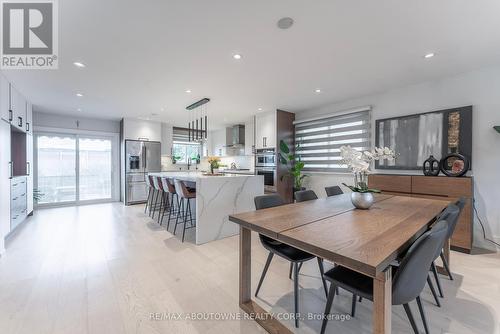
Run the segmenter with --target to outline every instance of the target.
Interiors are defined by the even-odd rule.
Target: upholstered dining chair
[[[318,199],[318,197],[314,191],[312,190],[303,190],[301,191],[296,191],[294,195],[295,195],[295,198],[296,202],[300,202]]]
[[[260,241],[264,248],[269,251],[268,257],[264,267],[255,294],[256,298],[257,297],[265,277],[274,255],[278,255],[282,258],[291,262],[293,266],[294,294],[294,307],[296,316],[299,312],[299,291],[298,289],[299,267],[301,263],[314,259],[316,256],[275,240],[259,233]],[[264,195],[255,197],[254,200],[255,206],[257,210],[280,206],[285,204],[282,198],[276,194]],[[324,280],[324,275],[323,265],[321,259],[317,258],[318,264],[324,287],[326,287],[326,283]],[[299,328],[299,321],[298,317],[295,317],[295,327]]]
[[[328,186],[330,187],[325,187],[325,190],[328,197],[339,195],[343,194],[344,193],[340,187],[338,186]]]
[[[398,267],[390,267],[393,271],[392,292],[392,305],[403,305],[411,326],[415,334],[420,334],[409,305],[411,301],[416,299],[426,334],[430,333],[420,295],[426,283],[430,266],[434,259],[435,254],[439,251],[443,244],[447,234],[448,224],[446,221],[439,221],[429,230],[422,235],[410,246],[403,259]],[[340,287],[353,293],[353,301],[358,295],[373,302],[373,279],[369,277],[344,267],[337,266],[325,273],[325,278],[331,283],[324,313],[323,321],[321,329],[321,334],[325,331],[335,294],[335,287]]]

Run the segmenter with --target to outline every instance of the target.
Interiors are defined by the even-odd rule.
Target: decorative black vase
[[[440,172],[440,163],[437,159],[432,156],[434,155],[430,155],[428,159],[424,161],[423,166],[423,172],[425,176],[438,176]]]

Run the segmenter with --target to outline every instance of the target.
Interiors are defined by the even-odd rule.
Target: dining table
[[[357,209],[352,205],[350,193],[335,196],[259,210],[230,215],[229,220],[239,225],[239,307],[270,333],[293,333],[290,329],[275,318],[251,298],[251,243],[252,231],[305,251],[330,262],[352,269],[373,279],[373,309],[372,326],[374,334],[391,334],[392,280],[391,263],[403,254],[416,239],[432,226],[439,214],[450,202],[445,199],[430,199],[382,194],[374,194],[374,205],[368,210]],[[444,247],[449,249],[449,239]],[[445,251],[446,257],[450,253]]]

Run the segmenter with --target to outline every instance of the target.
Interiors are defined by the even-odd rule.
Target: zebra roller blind
[[[340,164],[340,147],[347,145],[360,150],[368,150],[371,148],[370,117],[370,108],[366,107],[361,111],[323,118],[296,122],[295,127],[295,140],[299,147],[297,152],[301,159],[305,164],[304,171],[317,172],[348,172],[347,167]]]

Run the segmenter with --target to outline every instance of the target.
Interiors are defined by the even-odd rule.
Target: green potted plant
[[[294,192],[300,190],[304,190],[303,183],[304,179],[309,176],[302,173],[305,165],[301,160],[299,155],[291,153],[289,148],[287,144],[282,140],[280,142],[280,150],[279,157],[280,163],[287,166],[288,170],[286,174],[282,175],[281,180],[285,177],[291,177],[293,180],[293,187]],[[300,149],[300,145],[298,143],[295,148],[295,153]]]

